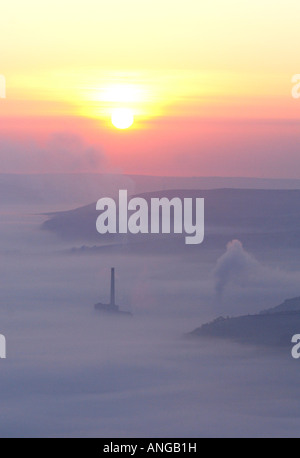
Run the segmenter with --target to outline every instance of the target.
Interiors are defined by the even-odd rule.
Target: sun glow
[[[137,106],[143,102],[144,98],[142,89],[139,85],[129,84],[113,84],[102,88],[95,97],[101,103],[108,108],[111,115],[111,121],[114,127],[124,130],[132,126],[134,122],[134,114],[137,110]]]
[[[132,126],[132,125],[134,121],[134,115],[132,110],[127,108],[116,108],[112,110],[111,119],[111,121],[114,126],[119,129],[126,129]]]
[[[133,125],[135,116],[140,116],[144,113],[147,102],[146,88],[141,83],[117,83],[108,82],[97,88],[95,86],[91,88],[87,98],[91,101],[90,110],[93,109],[96,117],[104,119],[110,118],[112,125],[118,129],[127,129]]]
[[[102,90],[97,94],[95,94],[94,99],[104,102],[113,103],[138,103],[143,101],[144,97],[141,88],[132,84],[117,84],[102,88]]]
[[[138,71],[134,72],[114,71],[102,71],[89,74],[79,73],[74,76],[74,82],[69,86],[77,88],[77,93],[67,99],[79,99],[78,113],[83,116],[98,119],[105,128],[112,129],[112,113],[119,108],[131,110],[134,117],[134,130],[146,129],[151,119],[174,114],[174,107],[181,104],[185,106],[189,100],[198,100],[193,94],[202,95],[217,94],[215,78],[202,73],[196,75],[190,71],[161,72],[157,71]],[[196,102],[192,102],[192,109]],[[180,107],[180,116],[183,111]]]

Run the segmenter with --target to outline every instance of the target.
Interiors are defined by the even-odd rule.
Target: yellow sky
[[[214,0],[209,2],[198,0],[91,0],[81,1],[57,0],[40,2],[36,0],[13,0],[1,4],[0,31],[0,72],[6,76],[10,100],[48,100],[69,104],[64,110],[93,116],[96,109],[91,102],[91,93],[103,90],[111,81],[115,84],[136,84],[144,93],[144,106],[139,108],[140,112],[147,111],[149,116],[165,113],[164,107],[180,104],[191,105],[191,114],[195,99],[206,97],[286,97],[290,90],[290,76],[298,72],[296,55],[300,34],[299,29],[300,3],[296,0],[279,1],[263,0],[246,1],[234,0]]]
[[[213,0],[209,2],[200,0],[88,0],[84,1],[68,0],[41,1],[37,0],[12,0],[1,4],[1,64],[4,69],[46,69],[83,65],[112,69],[149,68],[154,69],[171,68],[210,71],[221,70],[261,72],[271,71],[280,72],[286,67],[289,72],[294,64],[299,36],[299,23],[300,5],[297,0],[276,1],[266,0],[243,1],[239,0]]]
[[[293,118],[299,116],[298,104],[290,97],[291,89],[290,74],[281,73],[211,72],[184,70],[156,70],[140,69],[124,71],[89,68],[82,69],[75,67],[71,69],[52,69],[48,71],[41,69],[29,69],[11,74],[7,79],[7,100],[0,105],[0,114],[11,115],[64,115],[106,118],[112,108],[122,106],[131,108],[137,116],[147,119],[160,116],[187,116],[248,117],[289,117]]]

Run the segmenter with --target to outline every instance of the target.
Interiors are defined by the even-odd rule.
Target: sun
[[[132,109],[126,108],[114,108],[112,111],[111,117],[111,121],[114,126],[119,129],[126,129],[132,126],[132,125],[134,121],[134,115]]]

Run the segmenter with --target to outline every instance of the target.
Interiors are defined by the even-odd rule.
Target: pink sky
[[[212,119],[180,117],[172,118],[166,117],[148,121],[146,128],[127,130],[114,130],[103,128],[97,120],[77,117],[57,117],[23,118],[2,118],[0,130],[1,172],[8,173],[86,172],[101,172],[106,171],[122,173],[185,176],[247,176],[297,178],[300,166],[299,143],[300,128],[297,120]]]

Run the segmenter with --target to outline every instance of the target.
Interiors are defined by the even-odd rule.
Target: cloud
[[[227,244],[226,251],[217,261],[214,272],[215,284],[215,290],[218,297],[221,298],[226,288],[231,284],[235,284],[242,287],[258,288],[266,288],[270,289],[279,287],[288,289],[290,288],[294,290],[295,286],[299,284],[300,276],[300,272],[288,272],[267,266],[262,264],[252,255],[245,250],[242,244],[239,240],[232,240]]]
[[[81,137],[65,132],[51,134],[45,142],[39,142],[34,139],[22,139],[18,140],[10,137],[4,137],[0,138],[0,147],[1,169],[1,173],[66,173],[103,171],[106,167],[106,158],[99,146],[87,145]]]

